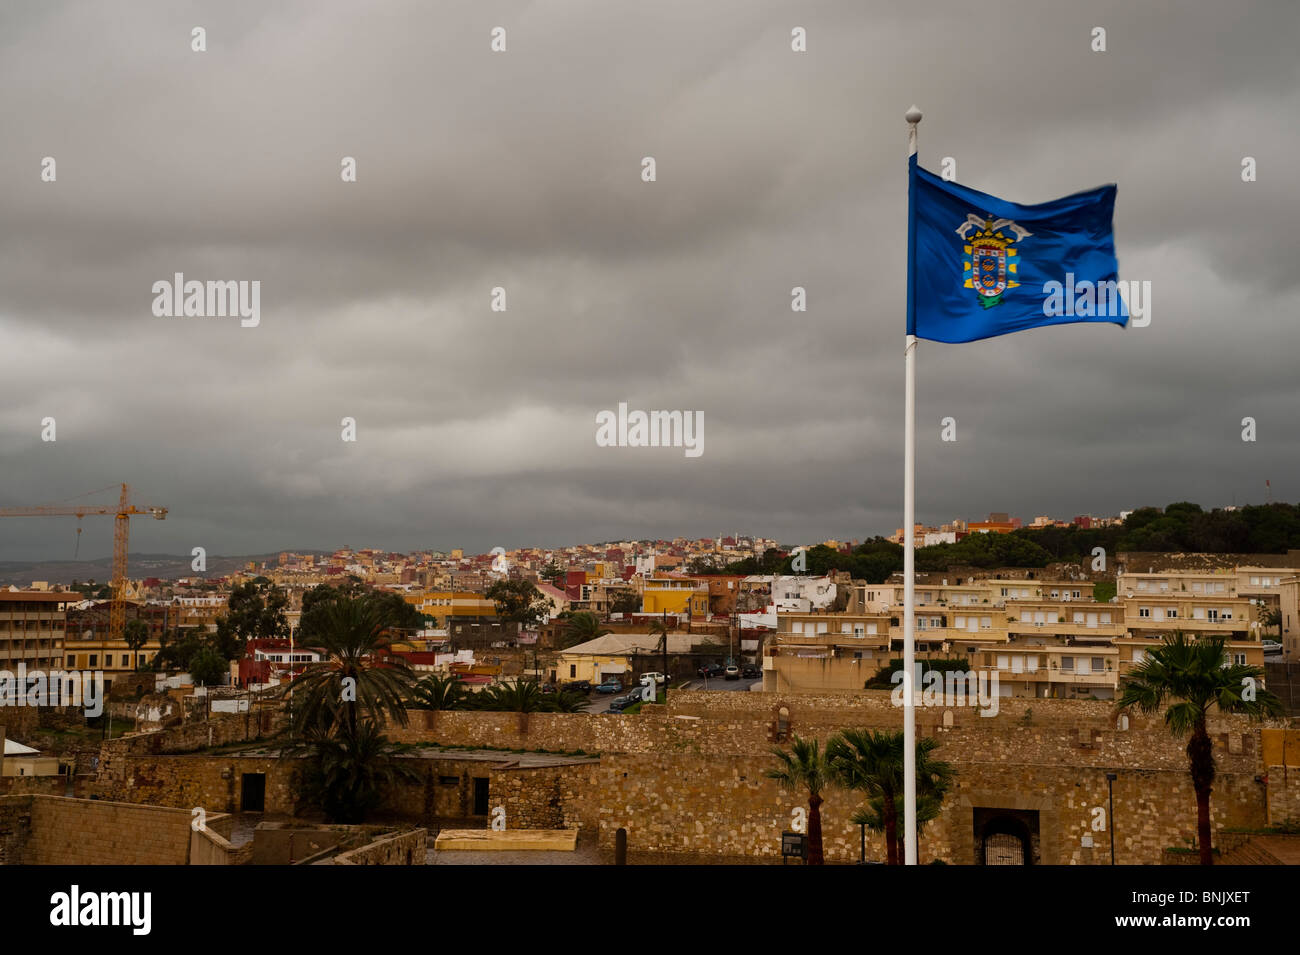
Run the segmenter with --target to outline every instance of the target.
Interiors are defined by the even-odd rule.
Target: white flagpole
[[[904,860],[906,865],[918,865],[916,786],[915,657],[914,624],[915,557],[914,550],[915,502],[915,372],[917,337],[908,333],[905,348],[905,411],[904,548],[904,657],[903,661],[905,694],[904,701]],[[913,106],[904,114],[909,127],[909,159],[917,153],[917,127],[922,118],[920,110]],[[914,240],[909,242],[909,282],[913,272]],[[908,296],[910,303],[913,290],[909,287]],[[911,191],[909,187],[909,205],[911,201]]]

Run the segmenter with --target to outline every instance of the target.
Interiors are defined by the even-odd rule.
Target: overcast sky
[[[960,346],[922,342],[918,362],[918,520],[933,523],[997,511],[1068,518],[1190,498],[1207,506],[1277,499],[1299,499],[1300,213],[1300,5],[1292,3],[784,3],[749,0],[362,3],[222,3],[3,4],[0,30],[0,505],[41,505],[127,480],[138,502],[169,507],[168,520],[133,523],[131,551],[237,553],[343,546],[474,549],[747,531],[794,542],[890,533],[901,524],[907,106],[919,104],[921,165],[955,157],[959,182],[1019,202],[1039,202],[1114,181],[1120,278],[1152,282],[1151,326],[1065,325]],[[261,281],[261,325],[243,329],[237,318],[156,318],[151,285],[173,276]],[[596,413],[618,406],[703,412],[704,451],[596,446]],[[71,558],[75,520],[0,520],[0,560]],[[87,519],[81,557],[111,554],[111,520]],[[807,288],[808,312],[791,313],[791,287]],[[341,157],[357,158],[357,183],[341,182]],[[1242,183],[1242,157],[1256,157],[1259,181]],[[957,442],[940,442],[942,417],[957,419]],[[489,310],[492,287],[506,288],[508,311]],[[1241,418],[1257,418],[1258,441],[1241,441]],[[192,27],[207,29],[207,52],[191,52]],[[492,27],[506,28],[506,53],[490,51]],[[793,27],[807,29],[807,53],[791,52]],[[357,419],[357,442],[341,441],[342,417]],[[657,182],[641,181],[642,157],[656,158]],[[1091,51],[1093,26],[1106,28],[1106,53]],[[44,156],[56,158],[57,181],[40,181]],[[40,440],[44,417],[57,419],[57,441]]]

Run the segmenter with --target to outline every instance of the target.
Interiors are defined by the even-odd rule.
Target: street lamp
[[[1117,773],[1107,773],[1106,777],[1108,785],[1108,802],[1109,806],[1108,815],[1108,827],[1110,835],[1110,859],[1111,865],[1115,865],[1114,819],[1113,798],[1113,783],[1117,778]]]

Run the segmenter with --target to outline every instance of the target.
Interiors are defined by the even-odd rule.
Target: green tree
[[[1271,608],[1260,613],[1259,618],[1261,629],[1264,634],[1276,635],[1280,636],[1280,631],[1282,615],[1279,608]]]
[[[905,792],[905,739],[902,731],[873,731],[862,729],[849,729],[840,732],[827,743],[826,758],[831,778],[842,787],[864,794],[867,800],[866,811],[853,821],[861,823],[874,816],[885,837],[887,862],[891,865],[901,864],[904,853],[898,819]],[[931,738],[922,738],[916,742],[916,764],[918,811],[923,797],[942,803],[943,796],[951,786],[954,774],[949,764],[932,757],[939,743]]]
[[[255,581],[249,581],[232,589],[227,602],[227,612],[217,620],[216,648],[229,660],[242,656],[249,639],[287,639],[289,632],[285,611],[288,605],[288,598],[283,590],[271,584],[259,584]]]
[[[850,821],[856,825],[864,825],[874,832],[880,833],[888,840],[887,832],[889,825],[886,819],[884,796],[871,796],[851,814]],[[942,805],[942,796],[917,794],[917,823],[918,839],[926,824],[940,816]],[[898,833],[896,808],[893,823],[895,831],[894,854],[897,864],[901,864],[906,855],[901,834]]]
[[[1180,630],[1167,637],[1122,679],[1118,709],[1153,714],[1164,709],[1164,723],[1175,736],[1190,736],[1186,751],[1197,804],[1197,836],[1201,865],[1213,865],[1210,799],[1217,768],[1206,724],[1211,710],[1245,715],[1253,719],[1283,715],[1283,706],[1274,694],[1258,686],[1263,670],[1254,666],[1227,663],[1225,637],[1214,635],[1188,640]]]
[[[563,590],[563,583],[565,575],[565,568],[556,560],[553,557],[542,569],[539,573],[539,579]]]
[[[341,599],[356,599],[376,604],[376,611],[389,621],[387,629],[404,633],[416,631],[424,627],[425,619],[414,605],[410,604],[399,593],[378,590],[363,583],[357,578],[350,576],[336,585],[320,584],[303,594],[297,643],[307,645],[315,641],[317,633],[326,626],[327,606]]]
[[[529,680],[513,680],[496,683],[482,690],[478,695],[479,708],[492,711],[515,712],[519,715],[519,730],[521,734],[527,732],[529,714],[548,708],[536,682]]]
[[[580,693],[562,690],[560,692],[543,697],[543,710],[564,713],[584,712],[589,702],[588,698]]]
[[[517,623],[522,629],[534,628],[549,615],[550,605],[531,581],[516,579],[507,579],[495,582],[487,588],[485,595],[495,603],[497,617],[504,621]]]
[[[566,649],[610,633],[611,630],[601,625],[600,621],[596,614],[584,610],[573,614],[568,618],[567,623],[561,637],[561,649]]]
[[[205,686],[218,686],[229,672],[229,661],[214,648],[210,646],[203,646],[188,660],[188,670],[193,680],[198,684]]]
[[[123,638],[132,653],[132,659],[136,661],[136,669],[139,669],[138,651],[146,644],[149,638],[149,629],[147,624],[139,619],[133,619],[126,623],[123,633]]]
[[[303,763],[302,791],[306,802],[320,806],[332,823],[359,824],[380,804],[387,789],[402,779],[414,779],[417,775],[412,768],[394,755],[394,749],[373,720],[362,719],[351,733],[336,734],[315,726],[309,731],[306,743],[310,755]]]
[[[338,726],[342,734],[354,740],[362,722],[369,721],[381,728],[387,718],[406,726],[405,704],[414,676],[401,658],[381,653],[390,645],[386,632],[392,620],[383,604],[363,596],[338,597],[318,607],[318,624],[312,643],[324,652],[324,660],[309,665],[289,686],[296,731],[305,734],[312,727],[327,734]]]
[[[627,615],[641,612],[642,598],[635,590],[630,588],[617,592],[610,602],[610,612]]]
[[[455,676],[432,674],[417,681],[412,687],[411,698],[413,708],[427,710],[451,710],[465,708],[467,692],[463,683]]]
[[[807,828],[809,865],[824,865],[820,808],[823,803],[822,793],[832,782],[828,764],[817,739],[806,740],[796,735],[792,739],[790,753],[780,748],[773,748],[772,752],[778,761],[778,768],[765,772],[766,777],[775,780],[784,791],[808,795],[809,810]]]
[[[192,661],[202,650],[211,650],[225,661],[225,657],[221,655],[206,632],[196,629],[177,630],[168,633],[164,632],[160,639],[160,650],[153,658],[152,669],[160,672],[167,669],[187,671],[192,671]],[[223,663],[223,673],[227,669]]]

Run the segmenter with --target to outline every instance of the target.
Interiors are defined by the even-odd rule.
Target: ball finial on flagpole
[[[912,105],[905,114],[905,119],[908,124],[916,124],[920,122],[922,118],[922,113],[916,105]]]

